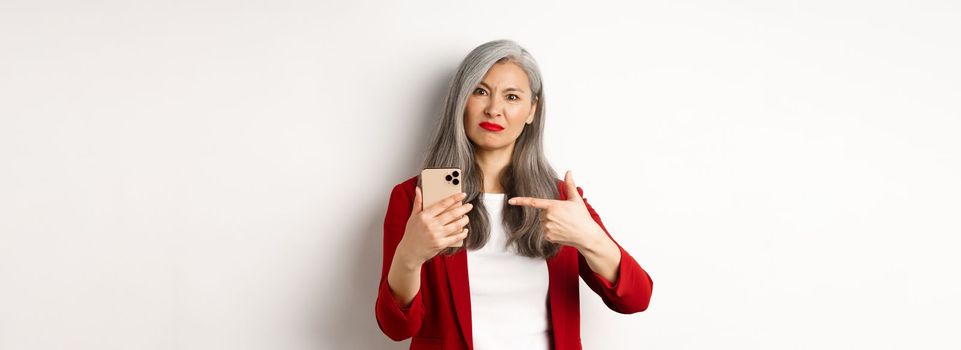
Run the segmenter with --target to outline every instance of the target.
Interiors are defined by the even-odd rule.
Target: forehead
[[[481,82],[494,89],[499,89],[504,90],[510,88],[520,89],[525,92],[530,91],[530,85],[528,77],[522,68],[513,62],[508,61],[501,63],[496,63],[488,70]]]

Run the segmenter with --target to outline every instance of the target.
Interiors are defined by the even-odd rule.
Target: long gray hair
[[[443,253],[448,255],[456,253],[464,248],[473,250],[485,246],[490,236],[490,225],[488,213],[481,199],[484,178],[480,167],[475,163],[474,146],[465,133],[464,118],[467,99],[489,70],[495,63],[512,62],[524,70],[530,83],[532,92],[532,103],[537,106],[532,124],[526,125],[515,143],[512,159],[499,180],[507,198],[519,196],[554,199],[558,194],[556,173],[544,155],[542,142],[545,108],[541,74],[536,62],[527,50],[510,40],[496,40],[482,44],[471,51],[462,61],[456,73],[451,79],[443,113],[428,146],[421,168],[439,168],[456,167],[463,170],[463,190],[467,195],[464,202],[473,204],[473,208],[468,214],[468,235],[463,246],[447,248]],[[517,254],[529,257],[552,258],[560,249],[560,245],[546,240],[540,226],[540,210],[524,206],[508,205],[506,199],[503,203],[503,226],[508,235],[507,246],[515,245]]]

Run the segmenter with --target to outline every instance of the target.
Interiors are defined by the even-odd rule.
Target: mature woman
[[[452,78],[443,117],[437,126],[421,168],[457,167],[463,170],[463,192],[423,209],[418,175],[393,187],[384,223],[383,266],[375,312],[380,329],[389,337],[398,341],[412,337],[410,349],[580,349],[578,275],[614,311],[626,314],[646,310],[652,293],[652,279],[624,249],[614,241],[568,171],[561,181],[545,158],[542,145],[545,103],[540,70],[529,52],[510,40],[499,40],[482,44],[467,55]]]

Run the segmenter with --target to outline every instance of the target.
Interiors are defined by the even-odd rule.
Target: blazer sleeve
[[[379,285],[379,290],[375,305],[375,315],[380,329],[390,338],[396,341],[400,341],[411,337],[418,332],[421,327],[425,312],[424,303],[422,299],[422,291],[418,290],[410,305],[403,307],[390,290],[387,277],[396,248],[405,232],[407,222],[412,211],[413,194],[406,191],[402,184],[398,184],[393,189],[391,193],[384,222],[382,273]],[[424,281],[424,272],[422,268],[421,273],[421,280]]]
[[[652,292],[653,282],[651,278],[643,268],[637,263],[633,257],[616,242],[604,226],[599,216],[583,196],[583,190],[577,186],[577,191],[581,196],[591,216],[620,250],[620,260],[618,269],[617,278],[613,284],[608,281],[602,276],[591,269],[585,257],[578,252],[579,268],[579,274],[588,286],[601,297],[603,301],[611,310],[625,314],[629,314],[643,311],[648,308]]]

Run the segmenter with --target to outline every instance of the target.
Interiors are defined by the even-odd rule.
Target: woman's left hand
[[[547,240],[560,244],[572,246],[580,250],[588,249],[601,239],[608,238],[602,228],[594,221],[589,212],[584,201],[578,192],[570,170],[568,170],[565,177],[567,200],[560,200],[526,197],[514,197],[507,202],[512,205],[526,206],[543,210],[541,214],[541,226]]]

